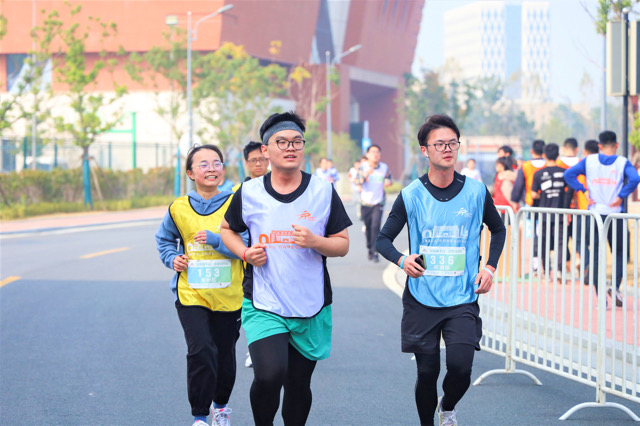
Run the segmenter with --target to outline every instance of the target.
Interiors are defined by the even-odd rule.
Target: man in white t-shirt
[[[470,158],[467,162],[467,166],[461,170],[461,174],[476,180],[482,182],[482,178],[480,173],[478,169],[476,169],[476,163],[474,159]]]
[[[361,189],[360,199],[362,219],[365,225],[365,231],[367,243],[368,255],[368,259],[376,263],[380,262],[375,246],[375,241],[380,230],[383,210],[385,202],[385,193],[384,188],[391,185],[391,176],[389,168],[387,164],[380,162],[381,154],[381,148],[377,145],[373,144],[367,150],[366,155],[367,161],[362,161],[358,178],[358,182]]]

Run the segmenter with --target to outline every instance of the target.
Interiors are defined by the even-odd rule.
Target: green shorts
[[[311,318],[284,318],[269,312],[258,310],[254,307],[251,300],[243,298],[241,319],[245,331],[248,344],[273,335],[285,333],[289,333],[289,342],[304,356],[313,361],[329,358],[331,347],[332,321],[332,312],[331,305],[324,307],[318,314]]]

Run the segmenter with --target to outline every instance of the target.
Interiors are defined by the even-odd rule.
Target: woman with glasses
[[[261,126],[262,152],[270,160],[272,172],[244,183],[236,193],[222,223],[222,237],[226,246],[247,263],[243,285],[242,323],[245,330],[255,376],[249,393],[255,425],[272,425],[280,404],[281,391],[284,387],[282,415],[285,425],[304,425],[310,412],[312,397],[310,383],[317,361],[329,357],[331,346],[332,316],[331,312],[332,294],[326,258],[346,255],[349,247],[348,227],[351,222],[338,195],[327,180],[300,171],[304,158],[304,121],[294,112],[271,115]],[[248,230],[251,237],[248,245],[239,234]]]
[[[417,379],[415,387],[415,398],[421,425],[431,425],[437,409],[440,425],[457,425],[455,407],[470,385],[471,371],[475,350],[480,350],[479,342],[482,335],[482,324],[479,314],[478,295],[489,292],[505,239],[506,230],[485,185],[454,171],[458,156],[460,132],[453,120],[445,115],[435,115],[428,118],[417,134],[421,152],[429,161],[429,172],[402,189],[394,204],[391,212],[377,239],[377,249],[386,259],[398,265],[408,276],[403,296],[403,315],[401,325],[402,352],[415,353],[417,365]],[[483,268],[480,264],[480,237],[483,223],[488,225],[491,235],[489,256]],[[446,373],[443,383],[443,396],[437,397],[437,382],[440,371],[440,340],[442,336],[446,345]],[[409,235],[409,255],[403,255],[393,246],[393,242],[406,223]]]
[[[220,236],[220,226],[234,193],[230,191],[220,191],[218,187],[225,177],[223,156],[219,148],[213,145],[202,145],[191,149],[186,160],[186,173],[195,184],[195,191],[177,199],[171,204],[155,237],[162,262],[176,273],[171,282],[171,288],[175,296],[175,304],[187,345],[187,374],[188,396],[194,418],[193,426],[206,426],[210,408],[213,402],[213,425],[228,425],[230,409],[227,405],[235,382],[236,372],[236,360],[235,345],[239,337],[243,271],[242,261],[223,245]]]

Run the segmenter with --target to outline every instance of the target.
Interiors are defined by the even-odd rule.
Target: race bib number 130
[[[231,283],[231,261],[227,259],[220,259],[216,260],[188,260],[187,280],[190,287],[195,289],[222,288],[228,287]]]
[[[420,246],[420,253],[425,255],[425,270],[424,275],[433,276],[460,276],[464,273],[466,254],[466,247],[442,247]]]

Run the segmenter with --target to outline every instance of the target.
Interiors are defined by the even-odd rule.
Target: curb
[[[2,232],[0,232],[0,240],[10,239],[23,237],[45,235],[50,235],[68,233],[79,232],[91,230],[96,230],[131,227],[144,222],[154,222],[161,221],[163,218],[141,218],[117,222],[106,222],[93,224],[77,225],[33,229]]]

